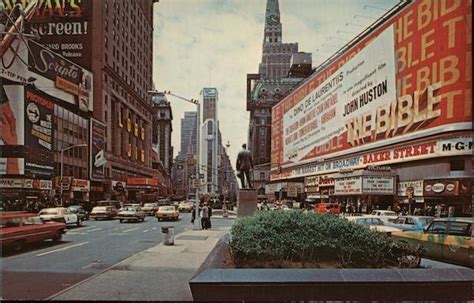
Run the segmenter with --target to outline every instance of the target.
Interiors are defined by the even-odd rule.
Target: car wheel
[[[78,219],[76,224],[78,228],[79,227],[82,225],[82,221]]]
[[[99,219],[95,218],[93,219],[96,221]]]
[[[16,252],[21,251],[23,249],[24,245],[24,240],[18,240],[12,243],[12,249]]]
[[[123,223],[124,220],[122,219],[118,220],[121,222],[119,223]]]
[[[157,218],[158,223],[160,221],[162,220],[159,218]]]
[[[58,230],[53,236],[52,239],[53,242],[58,242],[62,240],[62,232]]]

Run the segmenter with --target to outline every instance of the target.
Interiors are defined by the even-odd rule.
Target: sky
[[[246,74],[258,72],[258,66],[261,61],[266,0],[160,0],[154,7],[153,70],[153,78],[156,89],[160,91],[168,91],[184,98],[203,100],[200,91],[205,87],[216,87],[219,94],[218,115],[223,144],[229,142],[230,146],[227,151],[233,166],[242,144],[247,142],[249,113],[246,109]],[[298,42],[300,51],[312,53],[313,69],[321,63],[396,4],[400,0],[279,0],[280,13],[283,32],[282,38],[284,43]],[[175,157],[180,149],[180,126],[185,111],[196,111],[196,106],[169,95],[173,113],[173,124],[172,143]]]

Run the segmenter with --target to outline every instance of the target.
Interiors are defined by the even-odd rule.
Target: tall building
[[[152,73],[153,5],[157,0],[105,0],[103,1],[91,1],[92,9],[92,41],[93,45],[90,63],[94,76],[93,88],[96,96],[93,114],[94,118],[105,123],[106,127],[106,144],[105,144],[107,163],[105,171],[105,181],[99,180],[93,185],[103,186],[107,197],[118,195],[122,193],[114,188],[117,183],[127,183],[126,187],[128,194],[139,191],[152,191],[157,188],[157,180],[152,180],[154,176],[151,154],[152,148],[152,103],[151,96],[146,92],[152,89]]]
[[[258,74],[247,74],[247,109],[250,113],[248,139],[248,147],[252,155],[255,167],[253,173],[253,184],[262,198],[265,193],[265,185],[270,179],[271,139],[272,108],[290,89],[296,85],[306,76],[311,73],[311,54],[298,52],[298,43],[283,43],[282,34],[282,26],[278,0],[267,0],[265,16],[265,22],[261,61]],[[292,63],[295,67],[292,72]],[[301,73],[302,67],[305,72]]]
[[[218,92],[216,88],[203,88],[202,92],[203,100],[202,104],[203,108],[203,118],[201,126],[201,133],[200,137],[201,141],[200,150],[200,157],[201,173],[204,174],[204,178],[206,185],[202,187],[203,191],[207,193],[217,193],[218,189],[218,158],[219,134],[218,111],[217,107],[218,99]]]
[[[179,153],[184,155],[191,154],[195,154],[196,140],[196,126],[197,112],[184,112],[184,118],[181,119],[181,147]]]
[[[175,161],[177,165],[173,165],[173,170],[172,177],[176,195],[187,197],[192,191],[190,187],[190,177],[195,171],[194,161],[196,150],[196,136],[197,116],[197,112],[185,112],[184,116],[181,120],[181,132],[180,136],[181,146]]]
[[[167,100],[165,95],[162,93],[153,96],[153,117],[152,140],[152,148],[155,149],[158,155],[158,159],[163,165],[168,175],[171,175],[172,162],[173,156],[173,147],[171,143],[172,125],[173,116],[171,106]]]

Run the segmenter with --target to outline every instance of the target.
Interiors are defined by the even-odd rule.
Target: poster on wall
[[[10,174],[11,175],[25,175],[23,152],[25,142],[24,133],[25,135],[24,124],[25,111],[24,108],[24,85],[1,85],[0,104],[0,137],[0,175]]]
[[[105,166],[107,162],[105,155],[106,126],[105,124],[95,119],[91,118],[90,123],[90,179],[97,181],[103,181],[105,174]]]
[[[25,90],[25,174],[37,177],[52,177],[54,173],[53,158],[53,143],[54,137],[53,133],[54,125],[53,117],[54,111],[54,103],[50,100],[46,94],[32,88],[26,87]]]
[[[344,50],[330,62],[313,74],[272,108],[272,181],[290,177],[289,170],[294,167],[300,167],[355,153],[364,152],[370,149],[391,146],[404,142],[423,139],[429,136],[447,131],[472,131],[472,100],[471,96],[472,76],[471,57],[472,47],[469,23],[470,15],[465,13],[472,10],[470,1],[451,1],[444,4],[442,13],[434,19],[425,1],[413,1],[392,18],[382,23],[352,46]],[[279,167],[283,167],[283,173],[275,173]]]
[[[283,162],[295,162],[324,153],[324,146],[329,143],[339,144],[343,134],[351,134],[355,124],[360,123],[354,120],[362,119],[367,136],[371,136],[371,131],[377,128],[375,116],[379,107],[389,108],[392,101],[396,99],[395,64],[393,27],[390,27],[339,69],[331,76],[283,115]],[[363,118],[358,117],[363,114]]]

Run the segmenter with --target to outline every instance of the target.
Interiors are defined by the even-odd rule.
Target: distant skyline
[[[166,90],[188,99],[203,99],[199,92],[205,87],[215,87],[219,92],[219,118],[223,144],[229,141],[231,145],[228,152],[233,166],[242,144],[247,142],[249,114],[246,110],[246,74],[251,73],[258,73],[258,65],[261,61],[266,0],[162,0],[154,6],[153,69],[153,80],[158,91]],[[279,0],[284,43],[299,42],[299,51],[312,53],[313,69],[321,63],[387,11],[399,2],[398,0]],[[175,157],[180,149],[180,123],[185,111],[195,111],[197,106],[167,95],[173,110],[173,128],[172,141]]]

